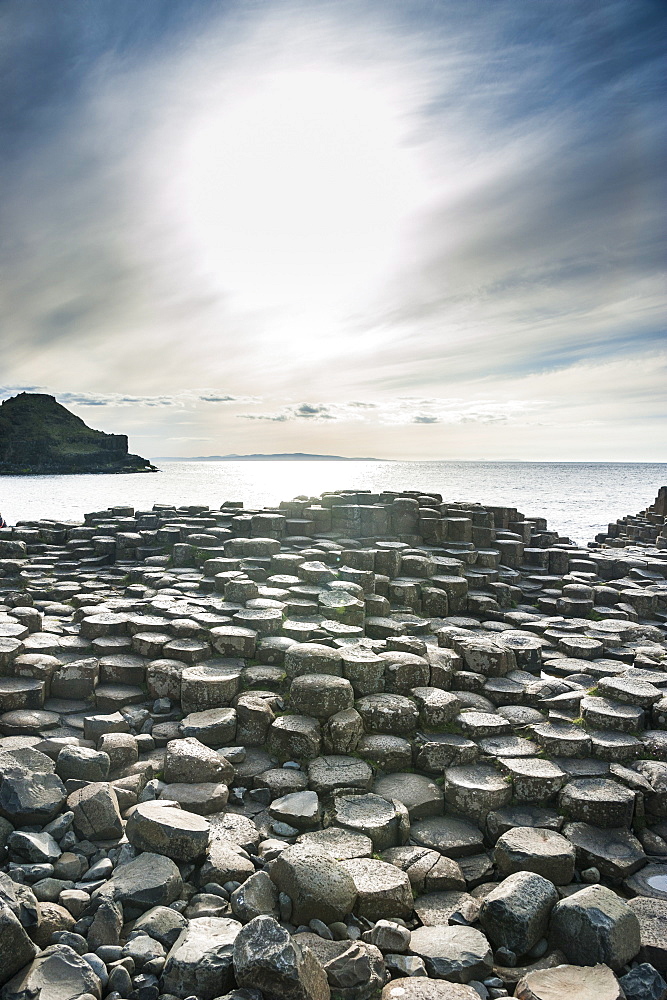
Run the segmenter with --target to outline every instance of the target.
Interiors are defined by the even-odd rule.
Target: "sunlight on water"
[[[617,518],[640,511],[653,501],[660,486],[667,484],[667,464],[448,462],[162,462],[160,474],[3,477],[0,487],[0,509],[8,522],[45,517],[67,520],[82,520],[84,513],[119,505],[130,505],[138,509],[149,509],[156,503],[180,505],[205,504],[217,509],[226,500],[242,500],[247,508],[270,506],[302,494],[313,497],[324,491],[347,488],[374,491],[407,489],[440,492],[445,500],[515,506],[527,516],[546,516],[550,527],[583,544]]]

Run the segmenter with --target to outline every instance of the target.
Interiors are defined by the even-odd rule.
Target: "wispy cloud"
[[[343,423],[363,423],[374,426],[382,426],[437,423],[448,424],[506,422],[510,420],[519,420],[537,404],[516,400],[512,401],[488,400],[469,401],[462,398],[414,398],[406,397],[384,403],[361,404],[357,401],[329,403],[302,403],[288,404],[277,411],[258,413],[241,413],[236,415],[242,419],[278,423],[303,420],[311,422],[336,421]]]
[[[54,392],[45,386],[0,386],[0,398],[5,399],[13,396],[21,392],[53,394],[62,405],[69,406],[120,407],[138,406],[143,407],[191,407],[201,403],[222,403],[245,404],[259,402],[259,398],[254,396],[219,395],[208,391],[184,390],[173,394],[151,395],[132,395],[113,392],[102,393],[86,392]]]
[[[9,95],[0,108],[0,179],[3,219],[0,248],[4,397],[18,391],[53,391],[66,406],[106,408],[108,427],[167,438],[176,410],[186,410],[203,435],[239,436],[248,451],[265,451],[265,437],[275,435],[276,451],[298,449],[308,434],[308,450],[343,451],[340,434],[354,434],[361,454],[411,450],[449,426],[448,439],[472,455],[505,447],[505,424],[540,425],[544,457],[566,447],[608,447],[603,431],[625,422],[649,454],[662,454],[661,391],[651,372],[661,370],[666,300],[664,286],[662,48],[666,10],[651,0],[608,0],[603,4],[548,0],[540,4],[363,0],[265,0],[262,5],[183,0],[156,3],[7,0],[0,7],[0,71]]]

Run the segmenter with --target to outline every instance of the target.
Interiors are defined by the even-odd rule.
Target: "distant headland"
[[[279,454],[247,454],[243,455],[237,454],[182,457],[162,456],[154,461],[377,461],[377,459],[369,457],[348,457],[336,455],[327,455],[300,453],[281,453]]]
[[[96,473],[133,473],[158,471],[147,459],[128,453],[128,440],[126,435],[108,434],[88,427],[82,420],[56,401],[52,395],[23,392],[0,403],[0,475],[38,475]]]

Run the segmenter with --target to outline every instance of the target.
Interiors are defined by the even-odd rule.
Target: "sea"
[[[271,506],[298,496],[313,497],[330,490],[351,489],[378,492],[385,490],[436,491],[446,500],[514,506],[526,516],[547,517],[549,528],[583,545],[621,516],[637,513],[654,501],[660,487],[667,484],[667,463],[568,463],[445,461],[429,462],[372,461],[189,461],[158,461],[159,474],[106,475],[8,476],[0,478],[0,510],[8,523],[46,518],[64,521],[83,521],[84,514],[126,504],[138,510],[151,509],[154,504],[205,504],[214,509],[229,500],[241,501],[249,509]]]

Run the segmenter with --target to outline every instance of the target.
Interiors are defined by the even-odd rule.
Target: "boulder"
[[[269,1000],[330,1000],[330,991],[326,972],[311,950],[300,945],[297,937],[293,937],[270,916],[258,916],[247,924],[239,933],[235,941],[233,955],[235,977],[239,986],[258,989]]]
[[[339,862],[352,878],[357,892],[357,899],[354,910],[356,914],[373,922],[379,920],[393,917],[410,918],[413,908],[412,889],[407,874],[395,866],[373,858],[356,858]]]
[[[194,737],[187,737],[182,739],[170,741],[166,748],[163,779],[167,784],[178,783],[230,783],[234,776],[233,766],[223,757]]]
[[[567,885],[572,881],[575,863],[575,852],[573,846],[562,836],[554,831],[541,828],[516,827],[501,836],[497,841],[494,853],[494,860],[501,875],[505,876],[521,871],[532,871],[557,885]]]
[[[47,948],[5,985],[1,994],[3,1000],[28,1000],[28,998],[40,998],[44,1000],[78,1000],[84,996],[91,996],[99,1000],[102,994],[101,982],[89,964],[69,946],[57,944]]]
[[[161,979],[161,991],[183,999],[194,994],[201,1000],[212,1000],[234,985],[232,955],[234,943],[243,926],[237,920],[221,917],[201,917],[192,919],[176,940],[167,956]]]
[[[519,1000],[624,1000],[625,994],[612,970],[607,965],[600,964],[590,967],[582,967],[575,965],[560,965],[553,968],[530,971],[518,981],[514,995]]]
[[[114,870],[112,878],[105,883],[94,893],[95,897],[106,897],[123,904],[129,904],[136,909],[143,912],[156,906],[167,906],[179,898],[183,884],[179,870],[172,860],[159,854],[147,852],[141,854],[135,859],[119,866]]]
[[[382,796],[371,793],[354,795],[340,795],[335,797],[332,810],[332,819],[338,825],[346,829],[366,835],[373,841],[374,849],[378,852],[393,846],[399,846],[407,840],[410,828],[407,810],[398,800],[388,800]]]
[[[553,884],[538,874],[531,872],[519,872],[509,876],[486,896],[482,902],[479,917],[480,924],[495,947],[505,947],[519,956],[524,955],[542,938],[546,936],[551,911],[558,901],[558,894]]]
[[[65,801],[66,795],[65,789],[59,777],[51,773],[35,773],[21,767],[3,768],[0,783],[0,816],[10,820],[16,827],[32,825],[43,826],[52,820],[60,811]]]
[[[233,915],[244,924],[261,915],[267,915],[278,919],[280,914],[278,900],[278,889],[267,873],[261,869],[252,875],[231,894],[230,901]]]
[[[601,885],[591,885],[558,902],[552,912],[549,936],[550,943],[561,951],[571,963],[581,965],[606,964],[615,970],[620,969],[638,954],[641,944],[640,926],[636,914],[615,892]]]
[[[410,952],[424,960],[429,976],[436,979],[445,979],[451,982],[466,984],[472,980],[482,981],[490,976],[493,966],[493,958],[489,942],[481,932],[471,927],[438,925],[431,927],[420,927],[413,931],[411,937]]]
[[[5,983],[34,958],[37,950],[15,913],[5,901],[0,899],[0,985]]]
[[[162,854],[177,861],[187,862],[196,860],[204,855],[210,839],[210,825],[204,818],[193,813],[156,802],[145,802],[134,808],[127,821],[126,834],[130,843],[139,850]]]
[[[667,995],[667,983],[657,970],[650,964],[644,963],[636,966],[619,980],[626,1000],[664,1000]]]
[[[269,875],[279,890],[292,898],[292,922],[296,924],[308,924],[311,919],[317,918],[329,923],[339,920],[353,911],[357,896],[354,880],[347,870],[325,850],[311,844],[302,843],[287,849],[270,864]]]
[[[67,804],[74,814],[74,828],[81,837],[92,841],[101,840],[112,840],[120,838],[124,832],[117,797],[112,785],[106,782],[93,782],[74,792],[68,797]]]

